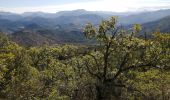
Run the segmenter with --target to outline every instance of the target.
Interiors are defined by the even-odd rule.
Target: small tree
[[[88,55],[83,58],[86,71],[95,81],[96,93],[96,99],[99,100],[110,100],[114,98],[116,99],[120,99],[122,91],[122,87],[132,91],[137,91],[136,89],[130,86],[127,86],[126,81],[128,79],[128,75],[131,70],[146,68],[152,67],[156,68],[160,68],[159,64],[159,54],[154,53],[157,49],[153,47],[152,48],[152,44],[151,40],[149,40],[137,38],[137,34],[141,31],[141,26],[137,24],[134,25],[132,29],[127,31],[122,28],[118,27],[117,26],[117,18],[113,17],[109,20],[106,20],[102,21],[98,27],[96,27],[91,24],[89,24],[85,27],[84,32],[85,36],[89,39],[92,39],[97,41],[96,45],[97,45],[94,51],[89,53]]]

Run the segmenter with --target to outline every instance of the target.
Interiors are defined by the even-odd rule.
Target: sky
[[[139,11],[150,10],[169,9],[170,9],[170,0],[0,0],[0,11],[5,11],[17,13],[30,12],[35,12],[39,11],[44,12],[55,13],[59,11],[63,11],[67,10],[68,12],[69,10],[84,9],[90,11],[105,11],[120,12]]]

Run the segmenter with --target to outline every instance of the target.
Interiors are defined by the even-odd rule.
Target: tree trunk
[[[99,84],[101,85],[96,85],[96,100],[120,100],[121,91],[120,87],[118,88],[119,87],[115,87],[111,84],[101,84],[103,85]]]
[[[96,86],[96,99],[99,100],[104,100],[103,96],[102,98],[101,87],[100,86]]]

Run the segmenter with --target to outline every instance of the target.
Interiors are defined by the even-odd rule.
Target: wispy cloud
[[[170,0],[94,0],[96,1],[81,2],[65,4],[60,5],[56,5],[32,7],[0,7],[0,10],[14,12],[20,13],[27,12],[39,11],[48,12],[54,13],[58,11],[69,10],[81,9],[85,9],[91,11],[106,11],[123,12],[128,11],[145,10],[150,10],[165,9],[170,8]]]

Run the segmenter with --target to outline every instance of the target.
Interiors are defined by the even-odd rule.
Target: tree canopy
[[[154,32],[150,38],[143,38],[138,35],[143,28],[138,24],[135,24],[131,29],[127,30],[117,25],[117,17],[113,17],[108,20],[103,20],[97,27],[89,23],[84,30],[84,34],[86,38],[95,42],[93,45],[55,45],[51,46],[45,45],[38,47],[33,47],[25,48],[9,40],[7,36],[4,35],[0,35],[0,99],[19,100],[90,100],[144,100],[142,99],[151,100],[168,100],[170,96],[170,35],[167,33]]]

